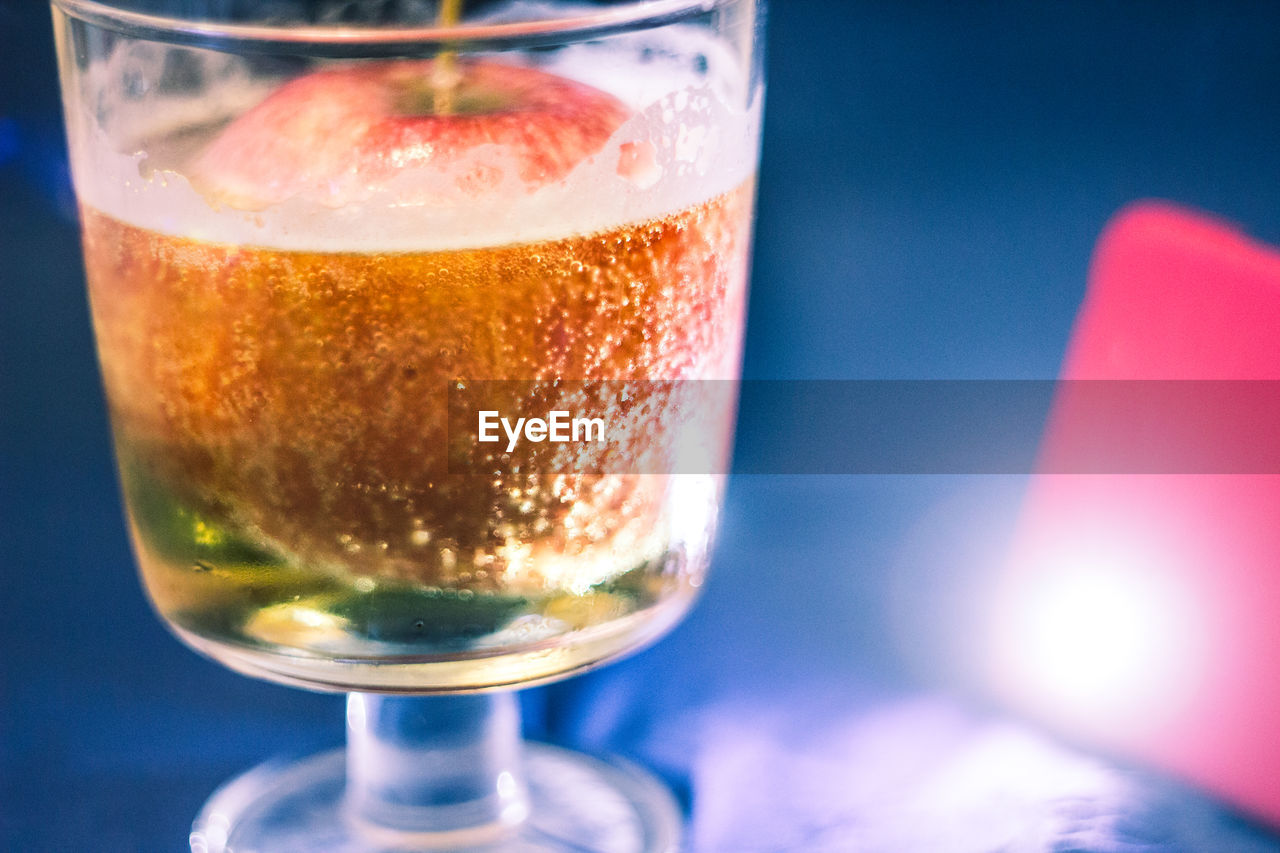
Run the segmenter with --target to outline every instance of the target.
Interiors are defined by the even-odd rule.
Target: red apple
[[[444,186],[467,195],[480,194],[502,182],[512,167],[529,191],[560,178],[600,149],[631,113],[617,98],[586,85],[533,69],[486,61],[459,61],[454,85],[441,92],[437,60],[384,62],[322,70],[289,82],[229,125],[197,158],[188,171],[193,184],[218,204],[256,210],[301,194],[338,206],[375,190],[402,171],[446,179]]]

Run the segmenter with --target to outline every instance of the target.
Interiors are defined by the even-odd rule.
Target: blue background
[[[1110,215],[1134,198],[1163,197],[1217,213],[1280,243],[1280,8],[1261,2],[776,2],[769,21],[769,100],[746,371],[753,378],[1052,378],[1084,288],[1091,246]],[[940,590],[959,593],[1012,517],[1022,483],[1014,477],[740,477],[731,482],[712,584],[696,614],[654,649],[588,676],[524,694],[529,734],[572,746],[621,753],[655,769],[675,788],[689,812],[691,846],[700,851],[793,850],[1280,851],[1275,838],[1178,783],[1062,746],[952,685],[929,647],[928,616]],[[125,539],[84,297],[79,247],[64,156],[48,11],[35,0],[0,3],[0,594],[0,850],[181,850],[197,808],[221,781],[269,756],[337,745],[343,700],[246,680],[198,657],[169,637],[145,605]],[[1037,793],[998,759],[1013,753],[1058,782]],[[944,776],[970,794],[961,805],[937,792]],[[992,827],[1004,819],[1025,827],[993,842]]]

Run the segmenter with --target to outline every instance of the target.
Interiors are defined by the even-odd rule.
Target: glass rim
[[[134,37],[194,46],[213,47],[225,42],[245,46],[318,55],[331,52],[404,50],[416,46],[435,48],[446,45],[453,49],[468,46],[503,47],[573,42],[602,37],[624,31],[673,23],[741,0],[638,0],[602,10],[526,21],[487,23],[462,23],[448,28],[432,24],[400,27],[384,25],[301,25],[223,22],[123,9],[98,0],[50,0],[52,6],[72,18]]]

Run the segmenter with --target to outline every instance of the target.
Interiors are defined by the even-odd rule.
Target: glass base
[[[543,744],[525,743],[522,766],[529,810],[523,819],[445,832],[419,833],[397,832],[361,821],[347,805],[347,753],[340,749],[291,763],[271,762],[260,766],[225,784],[211,797],[196,820],[190,838],[192,853],[401,853],[408,851],[471,851],[475,853],[541,853],[558,850],[579,853],[674,853],[679,848],[681,821],[677,804],[664,786],[643,770],[617,759],[606,761]]]

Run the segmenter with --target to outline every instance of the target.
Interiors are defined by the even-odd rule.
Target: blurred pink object
[[[1033,477],[991,618],[990,676],[1002,697],[1084,743],[1173,772],[1272,824],[1280,825],[1280,474],[1051,474]],[[1128,207],[1113,219],[1099,242],[1061,378],[1075,380],[1280,380],[1280,252],[1252,241],[1226,224],[1170,205],[1147,202]],[[1074,470],[1062,460],[1077,443],[1084,418],[1068,388],[1057,396],[1042,448],[1040,472]],[[1240,440],[1239,430],[1214,429],[1239,414],[1223,412],[1221,419],[1197,417],[1195,426],[1208,446]]]

